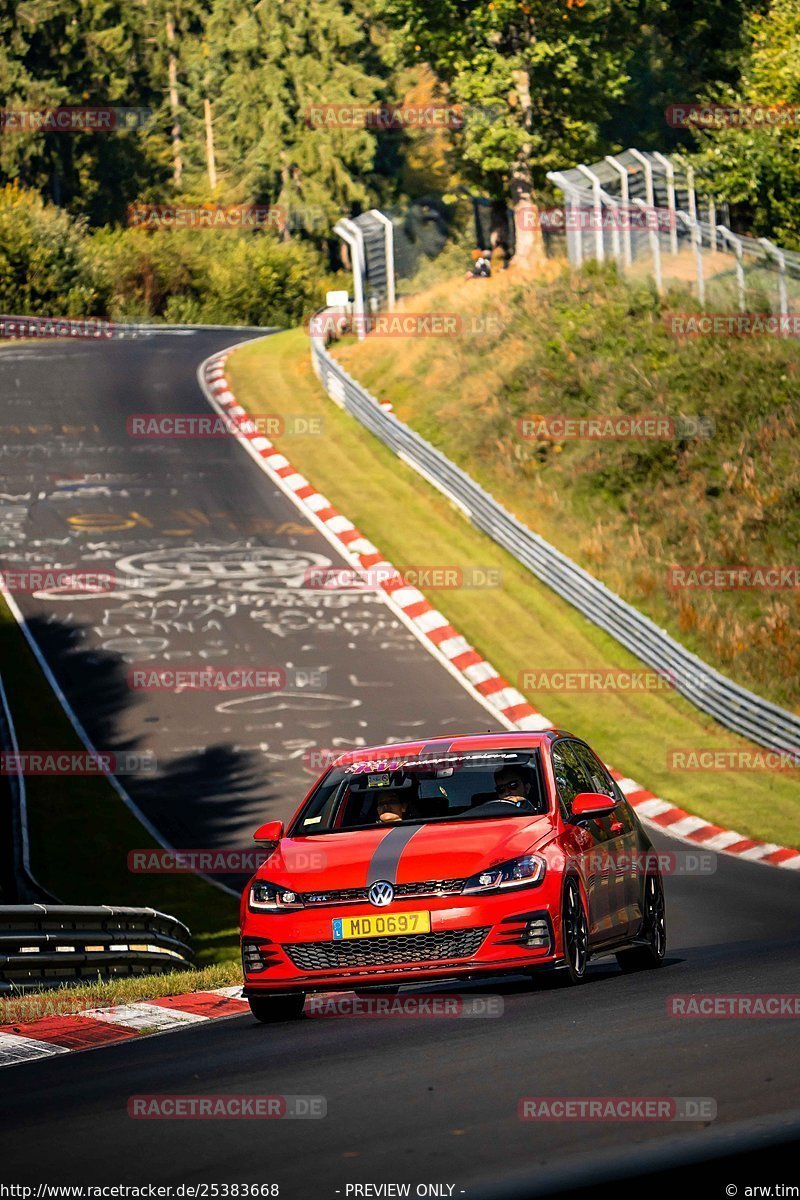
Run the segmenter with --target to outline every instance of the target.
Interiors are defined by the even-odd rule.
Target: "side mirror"
[[[609,814],[615,809],[617,801],[605,794],[593,792],[582,792],[575,796],[571,806],[571,819],[601,817]]]
[[[284,830],[283,822],[279,821],[272,821],[264,824],[257,829],[253,835],[253,839],[256,843],[263,844],[273,844],[279,842],[283,836]]]

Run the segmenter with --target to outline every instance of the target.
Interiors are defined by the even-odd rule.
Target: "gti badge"
[[[368,895],[369,900],[374,906],[381,907],[389,905],[394,898],[394,889],[391,883],[387,881],[378,881],[369,888]]]

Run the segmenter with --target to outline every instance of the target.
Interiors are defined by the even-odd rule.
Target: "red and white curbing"
[[[242,986],[233,986],[108,1007],[83,1010],[78,1014],[42,1017],[34,1021],[0,1025],[0,1067],[120,1042],[139,1036],[173,1031],[181,1027],[227,1017],[239,1016],[249,1011],[248,1003],[241,997]],[[56,1007],[63,1003],[64,992],[42,997],[45,1007],[48,1003]]]
[[[409,586],[397,574],[380,585],[392,606],[423,642],[509,729],[541,731],[555,726],[538,711],[487,662],[429,602],[417,588]],[[367,569],[380,568],[381,574],[389,576],[395,569],[366,537],[301,475],[269,440],[252,428],[246,411],[237,403],[224,374],[224,364],[229,354],[223,352],[204,363],[200,377],[210,403],[222,415],[235,418],[240,425],[234,434],[254,452],[271,478],[297,504],[354,565]],[[672,836],[694,845],[750,860],[795,870],[800,870],[800,850],[756,841],[720,827],[687,812],[658,797],[632,779],[608,767],[638,815]]]

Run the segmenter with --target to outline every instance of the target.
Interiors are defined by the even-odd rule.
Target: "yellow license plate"
[[[333,940],[343,940],[408,934],[427,933],[431,931],[431,919],[428,910],[402,913],[373,915],[333,919]]]

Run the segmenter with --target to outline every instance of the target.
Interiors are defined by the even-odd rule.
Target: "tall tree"
[[[369,204],[375,152],[375,134],[367,129],[335,124],[337,106],[366,106],[375,102],[380,80],[363,68],[369,49],[367,28],[348,0],[265,0],[246,6],[239,0],[214,0],[205,33],[205,51],[197,52],[189,68],[191,107],[199,116],[198,104],[209,104],[219,193],[235,201],[268,202],[289,210],[300,227],[315,228],[357,205]],[[327,108],[333,124],[321,124],[307,118],[313,106]],[[196,137],[193,164],[196,179],[207,173],[207,158],[198,158]]]
[[[772,122],[765,116],[764,121],[711,129],[697,134],[700,145],[699,165],[712,178],[716,192],[735,205],[740,222],[759,236],[769,236],[789,248],[800,249],[800,12],[796,0],[773,0],[767,15],[755,14],[748,23],[751,44],[738,88],[718,89],[710,97],[730,106],[756,106],[756,110],[783,109],[783,114]]]
[[[517,212],[536,205],[546,187],[546,171],[601,153],[600,126],[614,99],[623,94],[632,46],[636,0],[597,0],[570,7],[565,0],[381,0],[374,0],[376,14],[393,29],[406,59],[427,62],[448,86],[450,98],[464,106],[465,121],[459,140],[466,171],[473,182],[496,198],[508,197]],[[517,258],[525,263],[543,251],[532,222],[517,220]]]
[[[162,98],[153,88],[150,71],[151,54],[146,42],[147,5],[117,0],[3,0],[0,4],[0,88],[7,110],[79,105],[158,109]],[[6,132],[0,139],[0,175],[36,188],[53,201],[100,222],[121,217],[128,202],[163,176],[166,147],[157,122],[125,132]]]

